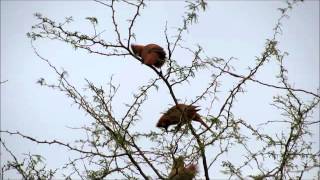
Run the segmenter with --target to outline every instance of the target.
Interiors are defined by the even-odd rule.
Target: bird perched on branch
[[[182,156],[179,156],[178,158],[174,160],[172,168],[168,178],[170,180],[192,180],[196,175],[198,171],[197,165],[193,164],[188,165],[190,166],[185,166],[184,159]]]
[[[132,44],[131,47],[132,51],[133,49],[134,54],[142,58],[144,64],[151,65],[156,66],[154,67],[160,68],[164,63],[166,58],[166,54],[163,48],[156,44],[149,44],[144,46],[142,45],[138,45]]]
[[[179,104],[172,107],[163,114],[160,118],[156,126],[160,128],[165,128],[166,131],[168,131],[168,127],[171,125],[175,125],[176,124],[180,127],[181,125],[186,123],[192,120],[199,122],[204,126],[211,131],[209,127],[207,125],[201,118],[197,111],[199,111],[198,106],[189,105],[183,104]]]

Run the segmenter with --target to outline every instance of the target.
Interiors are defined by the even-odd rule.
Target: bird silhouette
[[[149,44],[144,46],[142,45],[137,45],[133,44],[132,43],[131,48],[135,55],[136,55],[142,58],[144,64],[151,65],[156,66],[154,67],[160,68],[165,62],[166,57],[166,53],[163,48],[156,44]]]
[[[184,124],[193,120],[199,122],[203,125],[208,129],[210,129],[206,123],[202,120],[201,116],[197,113],[200,109],[196,109],[199,107],[197,106],[182,104],[178,104],[174,106],[173,106],[162,115],[156,125],[156,127],[163,128],[165,128],[166,131],[168,131],[168,127],[171,125],[175,125],[176,124],[180,126],[180,125]]]
[[[171,180],[191,180],[195,177],[198,172],[198,168],[197,165],[193,164],[188,165],[190,166],[185,166],[184,159],[184,157],[180,156],[176,159],[174,159],[173,165],[170,173],[168,179]]]

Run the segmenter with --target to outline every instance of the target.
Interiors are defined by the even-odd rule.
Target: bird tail
[[[210,129],[210,128],[201,118],[201,123],[204,127],[205,125],[205,128]]]
[[[202,119],[200,116],[200,115],[197,114],[195,120],[201,123],[206,129],[207,130],[212,131],[210,132],[214,133],[210,128]]]

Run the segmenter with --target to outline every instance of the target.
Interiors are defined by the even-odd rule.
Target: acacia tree
[[[256,65],[249,68],[248,73],[240,74],[232,64],[236,58],[227,59],[216,57],[207,57],[201,45],[196,49],[183,46],[182,40],[184,33],[192,24],[197,22],[198,13],[206,10],[207,3],[202,0],[187,2],[186,13],[183,19],[183,26],[177,29],[177,34],[173,38],[168,34],[167,25],[163,26],[167,44],[166,49],[168,57],[162,71],[148,64],[142,67],[151,69],[157,76],[138,89],[134,96],[134,102],[128,103],[127,108],[122,117],[116,117],[114,112],[118,110],[113,108],[113,99],[117,93],[118,87],[110,80],[107,87],[99,87],[86,78],[87,88],[90,92],[86,94],[79,90],[66,75],[67,71],[61,71],[47,59],[39,54],[33,42],[39,39],[59,40],[71,45],[76,49],[80,49],[103,56],[110,57],[119,56],[132,60],[143,62],[141,58],[135,55],[130,48],[133,39],[139,39],[135,35],[133,29],[141,11],[146,7],[144,0],[132,1],[123,0],[101,1],[95,1],[111,11],[111,19],[114,30],[115,41],[107,41],[103,39],[97,29],[99,23],[97,17],[88,17],[94,30],[94,34],[85,34],[80,32],[68,30],[65,25],[73,22],[72,17],[67,17],[64,22],[57,22],[39,13],[34,14],[39,22],[32,27],[32,31],[27,34],[31,41],[32,47],[36,55],[43,61],[47,63],[49,68],[56,73],[58,79],[56,83],[47,83],[43,77],[37,82],[42,86],[62,92],[84,111],[93,118],[92,126],[86,126],[81,129],[87,133],[87,139],[78,139],[72,144],[56,140],[42,140],[17,132],[1,130],[3,134],[15,135],[38,144],[55,144],[77,153],[79,157],[71,159],[58,169],[47,169],[41,156],[28,153],[25,159],[19,160],[13,152],[6,146],[5,141],[1,139],[2,148],[9,153],[12,159],[2,166],[2,179],[7,171],[14,170],[25,179],[53,179],[59,170],[68,169],[70,173],[64,175],[65,179],[100,179],[114,177],[129,179],[167,179],[173,165],[178,157],[183,157],[186,164],[198,164],[200,173],[195,177],[205,179],[216,179],[216,174],[210,174],[210,169],[217,167],[230,178],[243,179],[250,177],[254,179],[302,179],[306,173],[319,169],[319,151],[312,148],[310,138],[312,134],[310,127],[320,123],[311,119],[312,112],[319,104],[320,98],[319,94],[306,90],[293,87],[288,81],[287,70],[283,63],[287,56],[286,52],[280,51],[277,38],[281,33],[282,21],[287,17],[290,10],[299,3],[295,1],[287,2],[285,9],[280,7],[281,14],[273,30],[273,35],[265,41],[265,46],[260,55],[255,58]],[[142,105],[147,99],[149,91],[153,88],[167,88],[169,93],[167,98],[171,98],[174,104],[182,103],[182,97],[177,97],[173,87],[184,85],[204,69],[210,69],[212,78],[205,89],[197,97],[190,97],[191,101],[186,104],[195,104],[207,109],[208,113],[202,117],[209,126],[210,130],[189,122],[178,129],[173,129],[169,132],[156,130],[152,128],[146,133],[132,131],[136,122],[141,119],[139,112]],[[251,124],[232,113],[234,104],[238,94],[245,92],[244,86],[247,82],[281,91],[282,95],[274,95],[273,104],[279,111],[279,120],[266,122],[260,125]],[[273,75],[279,79],[280,84],[271,84],[255,78],[256,73],[270,61],[277,61],[278,74]],[[118,26],[117,11],[118,6],[127,6],[135,11],[134,15],[128,21],[127,34]],[[219,97],[218,93],[222,76],[235,80],[235,84],[225,97]],[[223,159],[224,155],[234,147],[241,147],[244,151],[238,156],[244,156],[245,160],[235,163],[227,159]],[[190,65],[180,65],[173,57],[178,48],[194,55],[190,59]],[[265,131],[260,127],[272,127],[276,125],[283,127],[282,132],[272,134]],[[211,110],[218,98],[222,102],[217,113],[213,114]],[[253,147],[249,145],[250,139],[254,139],[257,146]],[[206,107],[200,106],[202,101],[209,102],[210,106]],[[142,141],[150,143],[152,147],[143,146]],[[312,100],[305,100],[304,96],[309,96]],[[163,86],[159,86],[161,82],[165,82]],[[247,171],[250,167],[254,171]]]

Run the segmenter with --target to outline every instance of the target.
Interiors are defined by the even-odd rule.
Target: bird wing
[[[158,62],[159,55],[156,53],[145,53],[147,54],[142,54],[142,59],[143,59],[145,64],[152,65],[156,64],[157,60]]]
[[[160,59],[164,59],[166,58],[166,54],[163,48],[160,46],[156,44],[149,44],[145,46],[145,50],[146,49],[148,53],[152,53],[153,52],[158,54]]]

